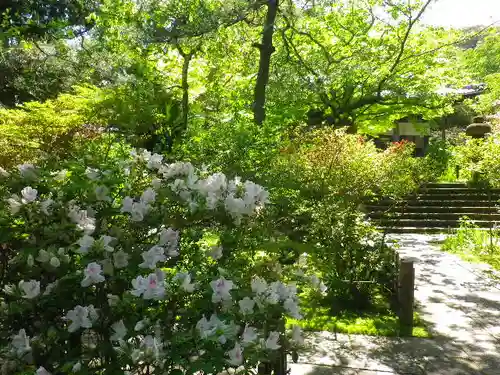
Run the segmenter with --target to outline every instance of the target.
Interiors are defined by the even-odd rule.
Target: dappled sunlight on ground
[[[395,338],[381,337],[336,335],[326,332],[311,334],[308,340],[309,350],[300,360],[300,364],[292,365],[292,375],[355,374],[364,375],[387,374],[470,375],[475,374],[500,375],[500,284],[486,276],[489,266],[467,263],[455,255],[441,252],[432,242],[443,238],[416,234],[399,236],[401,257],[409,257],[415,259],[416,283],[415,298],[420,316],[426,322],[433,337],[432,339],[410,338]]]

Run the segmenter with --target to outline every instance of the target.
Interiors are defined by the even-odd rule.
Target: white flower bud
[[[34,257],[30,254],[31,255],[28,255],[27,260],[27,264],[30,268],[31,267],[34,265]]]

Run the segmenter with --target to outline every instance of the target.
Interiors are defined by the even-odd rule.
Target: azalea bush
[[[301,318],[297,293],[301,282],[324,292],[325,287],[316,276],[307,276],[303,263],[280,266],[271,250],[265,250],[270,238],[259,223],[269,199],[268,192],[260,185],[237,178],[230,179],[221,173],[211,174],[185,162],[166,162],[162,156],[144,150],[136,151],[116,143],[105,145],[92,143],[81,158],[55,163],[53,159],[0,170],[0,245],[2,252],[0,267],[0,361],[3,374],[171,374],[218,373],[229,368],[237,368],[246,373],[253,373],[259,364],[270,368],[289,352],[295,353],[302,343],[300,328],[285,330],[284,317]]]
[[[359,206],[376,192],[390,179],[383,174],[390,172],[379,165],[385,158],[383,153],[378,151],[373,143],[358,135],[353,135],[329,129],[322,129],[297,138],[287,147],[275,161],[271,168],[276,188],[271,191],[275,194],[273,201],[280,203],[270,209],[277,219],[281,229],[290,239],[288,259],[292,259],[302,252],[308,253],[307,262],[309,269],[317,271],[328,288],[328,297],[325,301],[336,311],[355,308],[366,309],[372,304],[375,292],[373,285],[377,284],[388,285],[393,273],[392,251],[383,244],[382,237],[371,223],[367,221]]]

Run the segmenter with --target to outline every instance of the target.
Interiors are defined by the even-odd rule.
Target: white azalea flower
[[[171,178],[176,176],[183,175],[187,176],[193,174],[194,172],[194,168],[191,163],[187,162],[177,162],[166,166],[161,166],[159,169],[159,173],[162,174],[164,178]]]
[[[238,366],[242,365],[243,361],[243,349],[239,343],[235,343],[235,344],[234,348],[226,353],[229,357],[227,361],[230,365],[234,366]]]
[[[230,291],[236,287],[233,282],[229,280],[226,280],[223,276],[217,280],[212,281],[210,284],[213,291],[212,300],[213,303],[218,303],[218,302],[231,300],[231,296]]]
[[[146,355],[152,355],[157,359],[161,358],[160,357],[161,351],[163,347],[163,343],[162,342],[158,337],[154,337],[150,335],[147,335],[143,340],[141,345],[143,348]]]
[[[98,318],[97,308],[96,310],[92,304],[90,305],[88,305],[87,308],[91,321],[96,321]]]
[[[54,175],[54,180],[61,182],[65,180],[67,176],[68,172],[66,169],[62,169],[64,170],[57,171],[51,174],[53,177]]]
[[[223,254],[223,250],[222,246],[212,246],[208,254],[212,259],[217,260],[221,258]]]
[[[252,299],[248,297],[244,297],[243,299],[238,302],[238,303],[240,307],[240,312],[245,315],[248,314],[252,314],[255,305],[255,301]]]
[[[243,332],[242,337],[242,346],[246,346],[257,341],[258,337],[258,336],[256,328],[252,327],[247,324]]]
[[[158,244],[159,246],[172,247],[177,247],[178,242],[179,238],[179,232],[172,229],[173,228],[167,228],[169,229],[162,228],[160,232],[160,236]]]
[[[269,287],[269,291],[271,291],[277,294],[278,294],[280,300],[284,301],[285,300],[289,298],[293,298],[296,296],[297,290],[296,285],[294,284],[286,285],[281,282],[277,281],[272,283]]]
[[[22,204],[20,201],[18,196],[14,195],[11,196],[11,197],[6,200],[9,205],[9,208],[12,215],[17,214],[22,206]]]
[[[162,180],[158,178],[154,178],[154,180],[153,178],[151,184],[153,188],[153,189],[158,190],[160,189],[162,184]]]
[[[314,275],[310,276],[310,281],[312,286],[317,288],[318,287],[319,287],[321,281],[320,280],[317,275]]]
[[[4,169],[5,168],[0,167],[0,177],[9,177],[10,175],[10,173]]]
[[[27,352],[31,351],[30,341],[28,336],[26,334],[25,329],[20,329],[17,335],[14,335],[12,338],[11,344],[15,353],[17,357],[21,357],[25,355]]]
[[[106,186],[100,185],[101,186],[97,186],[94,190],[94,192],[98,201],[108,201],[108,202],[112,200],[108,195],[109,194],[109,190]]]
[[[105,280],[105,278],[102,274],[103,271],[101,265],[95,262],[90,262],[87,266],[84,271],[84,278],[81,282],[81,286],[83,287],[87,287],[93,284],[95,284],[106,281]]]
[[[85,235],[79,239],[77,243],[80,246],[79,253],[83,254],[87,254],[92,246],[93,246],[94,242],[95,241],[93,237],[88,235]]]
[[[180,287],[183,290],[189,293],[192,293],[195,289],[196,286],[195,283],[191,283],[191,276],[190,274],[186,274],[183,278]]]
[[[147,163],[147,168],[152,169],[159,169],[162,165],[163,156],[156,153],[152,155],[151,156]]]
[[[142,253],[143,262],[139,265],[139,267],[144,268],[156,269],[156,264],[159,262],[164,262],[166,259],[163,248],[155,245],[156,246],[151,247],[149,250]]]
[[[119,321],[114,323],[111,327],[113,331],[113,333],[110,338],[111,341],[119,341],[123,340],[127,333],[127,329],[122,319]]]
[[[94,232],[95,228],[95,218],[90,215],[90,210],[80,210],[78,206],[72,206],[69,207],[68,217],[76,224],[79,229],[84,231],[85,234],[90,234]]]
[[[232,216],[236,224],[239,224],[243,215],[249,213],[249,210],[246,205],[243,199],[234,196],[234,195],[230,194],[225,198],[224,205],[229,214]]]
[[[147,162],[148,161],[150,160],[152,155],[150,151],[146,150],[143,150],[141,154],[139,156],[142,160]]]
[[[53,375],[42,366],[40,367],[36,370],[35,375]]]
[[[23,178],[32,178],[36,177],[35,168],[33,164],[26,163],[24,164],[18,165],[18,169],[20,173]]]
[[[71,324],[67,327],[69,332],[74,332],[81,328],[92,328],[92,323],[90,314],[91,312],[89,307],[85,307],[78,305],[72,310],[68,311],[65,317],[65,320],[70,320]]]
[[[291,298],[288,298],[288,299],[284,301],[283,307],[291,317],[298,319],[302,319],[302,317],[300,313],[300,309],[297,301]]]
[[[272,305],[276,305],[279,302],[280,298],[279,294],[271,290],[272,291],[268,291],[268,293],[265,298],[265,300],[268,304]]]
[[[43,294],[44,295],[49,295],[56,286],[57,286],[58,282],[56,280],[55,282],[47,284],[47,285]]]
[[[211,325],[204,315],[203,316],[198,322],[197,321],[196,327],[200,334],[202,338],[206,338],[211,330]]]
[[[87,167],[85,171],[85,174],[87,178],[93,181],[99,179],[100,174],[98,169]]]
[[[82,366],[81,362],[78,362],[73,365],[72,370],[74,372],[79,372],[81,370]]]
[[[251,287],[252,291],[256,294],[261,294],[265,293],[267,289],[267,285],[266,281],[258,276],[256,276],[252,279],[251,283]]]
[[[275,331],[271,331],[273,332],[270,332],[268,337],[265,342],[265,347],[268,349],[272,350],[276,350],[280,348],[281,347],[278,343],[280,337],[279,332]]]
[[[25,294],[23,297],[28,299],[32,299],[36,297],[40,294],[40,282],[35,280],[31,280],[27,282],[23,280],[19,282],[19,286]]]
[[[127,267],[128,263],[129,255],[125,252],[123,250],[119,250],[118,252],[113,253],[113,260],[114,266],[118,269],[124,268]]]
[[[136,279],[132,280],[132,285],[134,289],[130,292],[134,295],[138,297],[142,296],[145,300],[152,299],[160,299],[164,297],[165,292],[165,288],[164,283],[165,275],[163,271],[159,270],[155,273],[150,274],[147,278],[140,276],[139,275]]]
[[[60,265],[61,264],[59,259],[57,257],[53,256],[50,260],[50,265],[54,267],[54,268],[58,268]]]
[[[328,288],[326,286],[323,282],[320,282],[320,284],[318,288],[321,293],[325,293],[326,292]]]
[[[119,296],[111,294],[107,294],[107,299],[109,307],[110,306],[115,306],[119,303],[120,299]]]
[[[304,343],[303,333],[301,328],[299,326],[295,325],[294,325],[292,329],[292,336],[291,341],[297,345],[303,345]]]
[[[114,249],[111,245],[110,247],[110,243],[116,239],[115,237],[104,235],[103,234],[100,238],[100,241],[103,245],[105,251],[109,252],[113,252],[114,250]]]
[[[140,331],[144,329],[144,328],[150,324],[149,320],[148,319],[144,319],[137,322],[134,328],[135,331]]]
[[[49,262],[51,257],[50,253],[49,253],[45,250],[41,249],[40,251],[39,249],[38,255],[36,259],[38,262],[43,263]]]
[[[134,202],[132,198],[128,196],[124,198],[122,202],[122,206],[120,211],[123,213],[131,213]]]
[[[139,222],[143,220],[145,215],[148,211],[149,209],[147,205],[142,202],[135,202],[132,204],[131,215],[131,220],[134,221]]]
[[[49,207],[55,202],[52,199],[48,198],[40,203],[40,208],[42,212],[43,213],[48,216],[50,215],[50,212],[48,211]]]
[[[32,202],[36,200],[38,193],[37,189],[32,188],[28,186],[28,187],[23,188],[21,191],[22,199],[22,203],[27,204]]]

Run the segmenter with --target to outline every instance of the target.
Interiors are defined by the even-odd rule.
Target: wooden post
[[[395,277],[393,288],[394,292],[395,292],[398,303],[399,303],[399,285],[400,283],[399,279],[399,275],[400,261],[399,254],[396,250],[394,253],[394,261],[396,272],[397,277]]]
[[[414,287],[415,277],[414,264],[412,260],[407,260],[403,259],[400,261],[399,272],[399,286],[398,290],[399,312],[400,335],[405,336],[411,336],[413,327],[413,316],[414,294]]]

